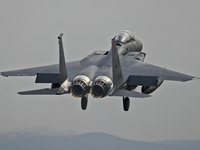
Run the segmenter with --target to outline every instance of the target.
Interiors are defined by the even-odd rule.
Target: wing
[[[55,74],[59,75],[59,64],[54,64],[56,65],[52,65],[37,67],[24,69],[16,70],[11,71],[1,72],[1,75],[6,77],[11,76],[34,76],[38,74],[48,74],[50,75]],[[70,80],[71,79],[80,71],[81,67],[81,65],[79,61],[72,61],[74,62],[70,62],[66,63],[66,67],[68,72],[68,76]]]
[[[163,68],[149,64],[142,62],[141,62],[137,60],[133,60],[136,62],[130,62],[133,64],[126,67],[125,66],[123,71],[126,75],[128,78],[131,74],[131,76],[143,76],[141,77],[148,76],[149,78],[152,77],[157,77],[158,80],[166,80],[181,81],[183,82],[196,79],[200,79],[199,78],[192,76],[188,75],[173,71]]]
[[[47,65],[49,66],[44,66],[31,68],[23,69],[15,70],[3,72],[1,72],[1,75],[6,77],[11,76],[34,76],[38,73],[59,73],[59,69],[58,65]]]

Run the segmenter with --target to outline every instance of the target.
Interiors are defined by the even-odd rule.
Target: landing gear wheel
[[[124,111],[128,111],[129,109],[130,104],[130,100],[129,97],[123,97],[123,105]]]
[[[82,110],[86,110],[88,101],[88,96],[85,96],[81,98],[81,106]]]

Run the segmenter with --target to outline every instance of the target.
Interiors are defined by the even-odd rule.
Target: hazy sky
[[[194,0],[170,0],[166,1],[156,0],[115,0],[117,1],[105,0],[98,1],[90,0],[79,1],[59,0],[36,0],[32,1],[22,0],[15,1],[9,0],[0,0],[0,71],[4,71],[58,63],[58,48],[57,37],[62,31],[64,34],[63,40],[65,50],[66,60],[69,61],[81,59],[96,50],[110,50],[110,40],[120,31],[125,29],[132,31],[135,36],[143,42],[143,52],[147,53],[145,61],[146,62],[194,76],[200,76],[200,1]],[[165,81],[158,90],[153,93],[151,98],[143,99],[132,98],[130,112],[124,112],[122,106],[122,101],[120,97],[109,97],[101,99],[95,99],[89,96],[89,100],[88,107],[86,111],[81,110],[79,98],[75,98],[70,95],[54,96],[21,96],[16,93],[19,91],[38,89],[51,86],[48,84],[35,84],[35,77],[10,77],[8,78],[0,77],[0,133],[7,133],[11,131],[16,131],[31,130],[49,133],[61,133],[72,132],[77,133],[98,132],[102,132],[129,139],[148,141],[200,139],[200,80],[187,82],[186,83]]]

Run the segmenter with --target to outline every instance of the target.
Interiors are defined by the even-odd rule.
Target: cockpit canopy
[[[125,30],[121,32],[116,36],[115,41],[116,39],[116,43],[123,43],[124,44],[130,41],[135,41],[135,36],[129,31]]]

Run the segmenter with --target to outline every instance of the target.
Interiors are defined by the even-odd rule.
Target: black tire
[[[124,111],[128,111],[130,106],[130,101],[129,97],[123,97],[123,105]]]
[[[88,97],[86,96],[85,96],[81,98],[81,106],[82,110],[86,110],[88,101]]]

